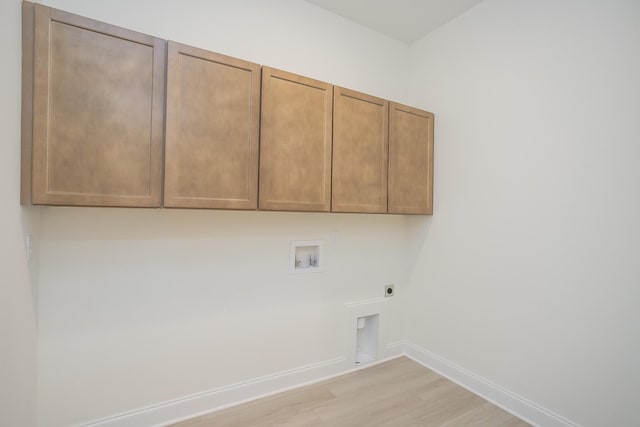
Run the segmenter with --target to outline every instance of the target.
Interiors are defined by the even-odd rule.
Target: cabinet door
[[[259,208],[266,210],[311,211],[329,211],[331,198],[332,92],[332,85],[263,66],[260,165],[260,183]]]
[[[332,173],[332,212],[387,213],[388,130],[388,101],[334,86],[333,154]]]
[[[394,103],[390,104],[389,170],[389,192],[388,196],[389,204],[388,212],[402,214],[433,214],[433,181],[434,115],[428,112]]]
[[[35,4],[33,50],[33,119],[32,150],[32,204],[159,207],[161,203],[161,182],[164,94],[165,41],[156,38]]]
[[[256,209],[257,203],[260,96],[260,69],[259,65],[169,41],[168,53],[164,207],[243,209]]]

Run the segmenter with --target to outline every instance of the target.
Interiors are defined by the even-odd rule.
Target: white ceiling
[[[483,0],[305,0],[311,3],[384,34],[403,42],[410,44],[474,6]]]

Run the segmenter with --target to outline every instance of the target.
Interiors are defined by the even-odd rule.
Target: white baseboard
[[[341,357],[257,378],[251,380],[217,388],[176,399],[156,404],[86,423],[79,424],[78,427],[123,427],[164,426],[252,400],[274,394],[304,385],[341,375],[349,370],[345,365],[345,357]]]
[[[404,343],[390,343],[386,348],[385,357],[360,367],[355,367],[347,362],[346,358],[341,357],[310,365],[305,366],[210,390],[165,402],[137,409],[123,413],[77,425],[76,427],[139,427],[143,426],[156,427],[165,426],[229,407],[322,381],[379,364],[403,355]]]
[[[405,341],[405,355],[419,363],[467,389],[486,400],[535,426],[554,427],[578,427],[576,424],[516,394],[497,385],[482,377],[459,366],[433,353],[410,342]]]
[[[345,357],[341,357],[214,389],[137,409],[105,418],[77,425],[76,427],[118,427],[163,426],[210,413],[225,408],[321,381],[357,370],[366,368],[404,355],[451,380],[481,397],[535,426],[554,427],[578,427],[576,424],[437,355],[406,340],[388,343],[383,349],[380,360],[356,368]]]

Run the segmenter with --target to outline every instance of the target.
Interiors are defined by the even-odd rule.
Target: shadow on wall
[[[154,239],[215,238],[248,236],[253,237],[271,236],[275,233],[298,234],[308,232],[341,230],[350,234],[370,234],[373,230],[381,231],[380,226],[395,228],[402,226],[403,216],[395,215],[286,212],[206,210],[163,209],[59,207],[33,207],[41,216],[42,237],[47,240],[111,240]]]
[[[38,289],[39,267],[39,242],[41,234],[42,208],[35,206],[23,206],[21,209],[21,217],[23,241],[24,246],[21,248],[25,251],[27,262],[28,276],[31,292],[33,312],[36,318],[36,325],[38,321]]]
[[[413,216],[406,216],[407,240],[407,249],[406,253],[407,267],[407,283],[409,287],[413,281],[412,280],[416,267],[418,259],[426,242],[434,220],[434,215],[428,216],[423,216],[419,215]]]

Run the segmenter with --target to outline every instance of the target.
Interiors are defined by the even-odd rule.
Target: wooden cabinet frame
[[[164,207],[231,209],[257,209],[260,110],[260,65],[189,46],[169,41],[168,46],[164,200]]]
[[[161,191],[165,74],[165,41],[157,38],[26,1],[23,5],[23,108],[22,203],[57,205],[159,207],[161,203]],[[62,87],[84,94],[82,101],[66,97]],[[91,57],[95,45],[104,49]]]
[[[433,214],[433,179],[434,157],[434,114],[404,105],[392,102],[390,106],[389,139],[389,179],[388,212],[399,214]]]
[[[420,214],[433,214],[434,114],[273,68],[244,61],[173,42],[168,42],[154,37],[25,1],[23,6],[21,204],[87,206],[158,207],[166,207],[297,211]],[[223,93],[218,100],[216,90],[205,86],[214,102],[181,98],[180,56],[202,62],[189,71],[195,80],[208,78],[211,70],[203,72],[199,65],[215,64],[240,73],[215,82]],[[197,137],[182,138],[180,112],[188,109],[195,118]],[[197,162],[179,160],[185,149],[191,157],[202,155]],[[242,81],[240,92],[233,92],[234,82]],[[216,115],[214,125],[205,122],[209,114]],[[224,142],[212,135],[234,135]]]
[[[379,213],[387,213],[388,129],[389,101],[347,89],[334,86],[333,145],[332,178],[332,212]]]
[[[331,161],[332,139],[332,85],[326,83],[268,67],[263,67],[261,127],[260,180],[259,209],[264,210],[305,211],[329,211],[331,200]]]

